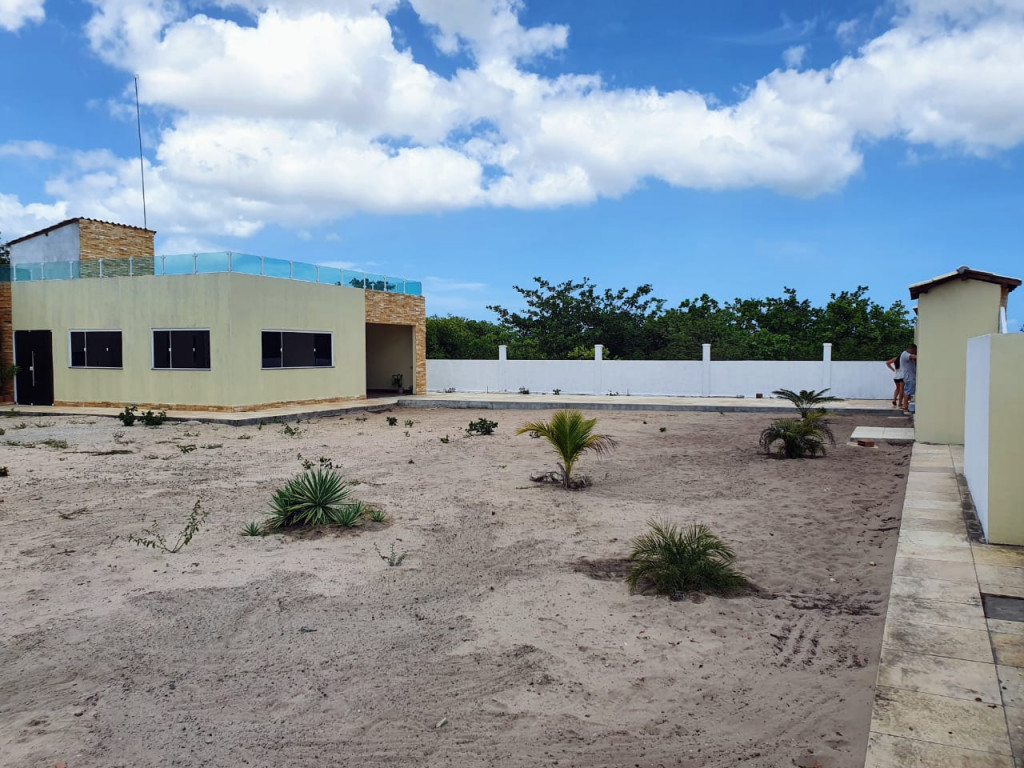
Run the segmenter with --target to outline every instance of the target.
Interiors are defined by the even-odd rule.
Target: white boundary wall
[[[965,420],[964,473],[978,517],[986,536],[989,536],[988,504],[989,476],[989,449],[991,350],[991,336],[968,338],[965,389]]]
[[[754,396],[759,393],[768,396],[775,389],[829,389],[831,395],[847,399],[891,399],[894,387],[891,373],[882,361],[831,361],[831,344],[825,344],[822,361],[711,361],[709,344],[704,346],[704,359],[700,361],[633,361],[601,360],[601,347],[595,348],[595,360],[575,361],[543,360],[506,360],[504,347],[500,351],[498,360],[427,360],[427,391],[484,392],[518,392],[522,387],[535,394],[550,393],[557,387],[563,394],[661,396]]]

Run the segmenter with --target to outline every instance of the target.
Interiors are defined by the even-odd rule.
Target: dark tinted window
[[[71,367],[97,367],[122,368],[122,336],[120,331],[80,331],[71,333],[70,337],[71,349]]]
[[[333,362],[332,355],[332,340],[330,334],[314,334],[314,357],[313,366],[330,367]]]
[[[306,333],[283,332],[282,336],[283,362],[284,367],[313,367],[314,359],[313,349],[314,345],[314,335]]]
[[[154,368],[175,369],[207,369],[211,368],[210,347],[210,334],[208,330],[161,330],[153,332],[153,352]]]
[[[263,331],[262,336],[262,368],[278,368],[330,367],[333,363],[332,336],[328,333],[320,333]]]
[[[282,367],[281,346],[281,333],[264,331],[262,334],[262,368],[277,368]]]

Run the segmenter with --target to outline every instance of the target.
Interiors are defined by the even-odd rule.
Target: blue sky
[[[719,299],[780,294],[784,285],[819,303],[832,292],[867,284],[877,302],[907,301],[907,285],[964,265],[1024,277],[1024,2],[1020,0],[896,0],[892,2],[676,2],[668,0],[297,0],[228,2],[0,0],[0,222],[6,240],[73,216],[88,216],[142,225],[132,75],[139,73],[149,226],[157,231],[158,253],[229,250],[345,266],[424,280],[429,311],[490,318],[486,304],[516,305],[515,284],[589,276],[602,288],[649,284],[671,304],[706,292]],[[1016,325],[1024,318],[1024,300],[1013,294],[1009,312]]]

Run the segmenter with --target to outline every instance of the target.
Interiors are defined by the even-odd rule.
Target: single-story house
[[[123,405],[219,411],[242,411],[285,404],[341,401],[362,398],[375,392],[426,391],[425,304],[418,282],[306,263],[227,252],[155,256],[152,230],[78,217],[9,242],[11,265],[0,268],[0,366],[18,365],[14,389],[15,403],[33,405]]]

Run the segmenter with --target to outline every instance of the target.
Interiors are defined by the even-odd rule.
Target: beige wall
[[[414,386],[413,326],[366,324],[366,363],[367,389],[393,389],[392,374],[403,373],[402,387],[408,389]]]
[[[966,344],[968,338],[997,332],[1001,285],[974,280],[955,280],[934,287],[918,298],[918,373],[915,417],[916,439],[926,443],[959,444],[964,443],[964,400],[965,394]]]
[[[55,401],[71,403],[138,403],[174,406],[240,407],[272,403],[359,397],[365,394],[364,291],[357,289],[235,274],[213,274],[28,282],[12,284],[14,330],[53,330]],[[334,368],[261,370],[260,332],[264,329],[333,332]],[[152,370],[152,332],[153,328],[209,328],[211,332],[211,371]],[[69,330],[123,330],[123,370],[70,369],[69,364]]]
[[[1024,397],[1021,390],[1024,385],[1024,334],[997,334],[991,337],[990,400],[989,427],[988,538],[991,543],[1024,545],[1024,426]]]

